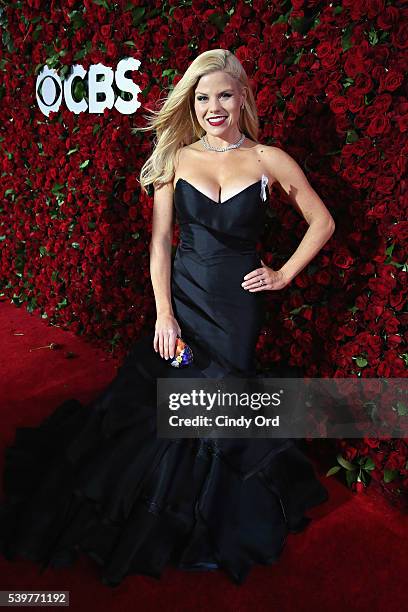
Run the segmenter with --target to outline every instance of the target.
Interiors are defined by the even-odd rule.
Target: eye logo
[[[126,71],[139,70],[141,61],[131,58],[125,58],[119,61],[115,72],[109,67],[99,64],[91,65],[88,72],[79,64],[73,66],[70,74],[66,79],[62,80],[55,69],[51,69],[45,66],[39,74],[36,81],[36,97],[39,108],[44,115],[49,116],[49,112],[58,112],[63,96],[68,109],[76,114],[87,111],[91,113],[103,113],[105,109],[114,107],[122,114],[133,114],[141,105],[137,98],[137,94],[141,92],[140,87],[129,78],[125,77]],[[74,99],[72,91],[77,79],[84,81],[87,77],[88,102],[84,99],[78,101]],[[114,81],[120,91],[132,94],[132,100],[125,100],[119,96],[116,97],[112,86]],[[105,99],[98,99],[98,94]],[[104,80],[97,80],[102,76]]]

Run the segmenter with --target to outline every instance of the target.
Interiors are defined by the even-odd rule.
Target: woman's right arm
[[[171,299],[171,253],[173,233],[173,216],[174,212],[173,199],[174,192],[172,180],[155,189],[154,198],[152,228],[152,234],[149,248],[150,254],[150,271],[156,306],[156,318],[155,333],[153,345],[155,352],[159,351],[161,356],[167,359],[174,356],[177,334],[181,336],[181,330],[174,316]]]

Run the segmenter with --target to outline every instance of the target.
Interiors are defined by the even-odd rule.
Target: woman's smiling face
[[[197,119],[202,128],[210,135],[225,137],[231,131],[233,135],[236,135],[241,111],[241,106],[244,102],[245,98],[245,92],[241,93],[238,82],[226,72],[220,71],[215,71],[200,78],[196,86],[195,91],[194,107]],[[208,120],[214,118],[213,124]]]

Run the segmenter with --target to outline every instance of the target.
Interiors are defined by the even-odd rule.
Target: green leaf
[[[290,311],[290,314],[295,315],[299,314],[304,307],[306,307],[305,305],[301,305],[301,306],[294,309]]]
[[[38,39],[40,35],[41,31],[43,27],[42,25],[38,24],[35,29],[32,35],[32,40],[36,42]]]
[[[359,140],[359,137],[356,131],[354,130],[347,130],[346,140],[346,144],[349,144],[355,142]]]
[[[354,79],[351,77],[346,77],[343,81],[343,88],[346,89],[349,87],[354,84]]]
[[[116,332],[113,338],[109,341],[112,346],[113,349],[119,341],[121,337],[121,334],[118,332]]]
[[[69,72],[70,67],[67,65],[65,65],[60,68],[59,74],[62,80],[65,80],[66,77],[68,72]]]
[[[384,476],[383,478],[385,483],[388,483],[393,481],[398,475],[398,470],[396,470],[384,469]]]
[[[408,416],[408,408],[407,404],[403,403],[402,401],[398,401],[396,405],[397,412],[399,416]]]
[[[370,105],[373,101],[374,99],[376,94],[373,92],[369,92],[365,94],[364,95],[364,102],[366,106]]]
[[[356,470],[354,471],[347,471],[346,474],[346,481],[348,486],[351,487],[352,484],[356,482],[357,482],[357,472]]]
[[[299,52],[295,55],[295,57],[293,61],[294,64],[298,64],[303,54],[304,50],[304,48],[301,48]]]
[[[330,468],[326,474],[326,476],[330,476],[338,472],[341,468],[340,466],[335,466],[331,468]]]
[[[53,195],[57,195],[64,186],[64,184],[59,184],[57,183],[52,187],[51,192]]]
[[[73,97],[75,101],[80,102],[81,100],[86,99],[87,92],[83,81],[81,80],[76,80],[74,84],[73,91]]]
[[[363,484],[367,486],[369,483],[371,479],[371,475],[365,471],[364,470],[360,472],[360,479]]]
[[[145,7],[135,7],[132,11],[132,13],[133,25],[136,26],[140,24],[143,19],[145,15],[146,10]]]
[[[108,2],[107,0],[92,0],[94,4],[96,4],[103,7],[108,11],[111,11],[112,9],[112,8]]]
[[[92,48],[92,42],[91,40],[87,40],[84,46],[84,48],[79,51],[74,55],[74,59],[77,60],[83,59],[85,56],[89,54]]]
[[[303,27],[304,25],[304,21],[305,21],[303,17],[292,18],[291,23],[292,29],[297,32],[302,32]]]
[[[357,469],[355,465],[354,465],[350,462],[346,460],[341,454],[337,455],[337,460],[339,464],[347,470],[350,471],[354,471]]]
[[[368,365],[368,361],[363,357],[360,356],[355,359],[355,360],[358,367],[364,367]]]
[[[85,22],[83,18],[83,16],[81,12],[77,10],[75,10],[70,13],[68,13],[68,16],[72,23],[74,31],[75,30],[77,30],[85,26]]]
[[[372,458],[371,457],[367,457],[365,461],[364,465],[362,465],[363,469],[372,471],[375,467],[375,464]]]
[[[377,44],[379,40],[376,30],[373,27],[368,34],[369,43],[373,46]]]
[[[351,37],[353,29],[353,24],[349,24],[343,34],[342,39],[342,45],[343,51],[347,51],[349,49],[353,47],[353,43],[351,41]]]
[[[277,19],[271,24],[273,25],[283,23],[288,23],[289,15],[290,17],[291,10],[290,10],[285,14],[283,14],[279,15],[278,19]]]
[[[169,68],[162,71],[162,75],[163,77],[166,76],[173,78],[176,73],[175,69],[171,68]]]

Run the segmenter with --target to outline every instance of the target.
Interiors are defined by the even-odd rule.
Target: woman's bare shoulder
[[[257,152],[260,158],[264,160],[267,168],[273,177],[277,177],[280,170],[289,171],[296,165],[296,161],[284,150],[280,147],[269,145],[258,144],[257,148]]]
[[[176,175],[181,163],[184,166],[190,163],[194,163],[196,160],[196,155],[200,150],[195,146],[196,142],[188,145],[181,145],[177,150],[175,154],[174,163],[174,174]]]
[[[285,151],[280,147],[275,146],[271,145],[267,145],[262,143],[256,143],[256,147],[258,151],[262,152],[262,151],[266,152],[271,155],[275,154],[277,156],[282,153],[285,154]]]
[[[180,153],[186,154],[194,152],[198,152],[202,151],[202,146],[200,146],[199,141],[196,141],[190,144],[181,146],[179,149]]]

